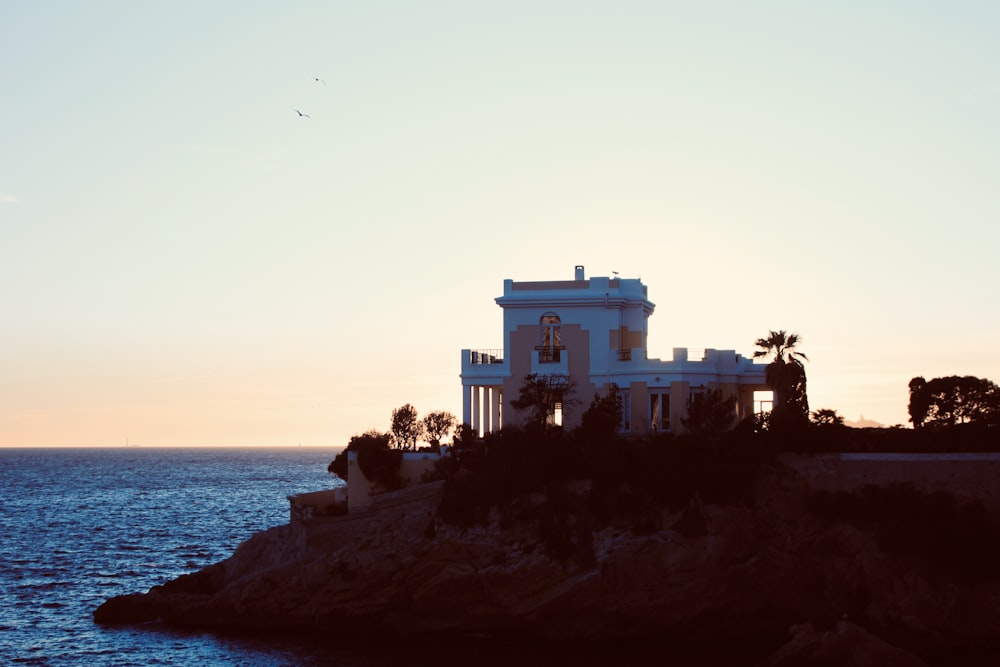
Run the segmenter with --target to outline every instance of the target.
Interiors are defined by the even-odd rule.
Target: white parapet
[[[290,523],[297,524],[317,518],[331,516],[346,512],[348,503],[348,485],[342,484],[332,489],[324,490],[293,495],[287,497],[290,504]]]
[[[363,475],[355,452],[348,452],[348,483],[347,487],[349,513],[364,509],[371,505],[375,496],[385,492]],[[435,469],[435,465],[441,458],[440,454],[429,452],[404,452],[398,473],[403,481],[403,488],[420,484],[425,474],[431,472]]]

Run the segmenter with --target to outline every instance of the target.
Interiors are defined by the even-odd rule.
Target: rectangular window
[[[630,389],[621,389],[617,391],[621,401],[622,411],[622,417],[619,426],[619,430],[623,432],[631,432],[631,412]]]
[[[551,416],[551,424],[560,427],[563,425],[563,409],[562,402],[556,402],[554,405],[553,412]]]
[[[769,390],[767,391],[754,391],[754,407],[753,409],[755,414],[770,412],[773,406],[773,392]]]
[[[650,431],[670,431],[670,399],[669,392],[650,392]]]

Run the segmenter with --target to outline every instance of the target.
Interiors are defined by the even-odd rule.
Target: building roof
[[[647,314],[652,313],[656,305],[647,298],[647,287],[638,279],[599,277],[593,277],[589,279],[560,281],[528,281],[516,282],[510,279],[504,280],[504,294],[496,299],[496,303],[503,308],[550,306],[619,306],[626,305],[641,306]]]

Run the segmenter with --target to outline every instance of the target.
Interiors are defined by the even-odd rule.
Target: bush
[[[402,487],[403,482],[399,475],[399,468],[402,461],[402,451],[390,449],[390,435],[371,430],[363,434],[353,436],[345,449],[338,453],[334,460],[328,466],[328,471],[337,475],[344,480],[348,480],[348,452],[356,452],[359,466],[363,475],[370,481],[386,490],[395,490]]]
[[[463,454],[456,459],[459,470],[448,473],[439,513],[444,521],[463,527],[486,522],[491,508],[497,507],[502,517],[513,517],[510,507],[514,500],[534,492],[545,494],[545,505],[517,515],[517,520],[536,524],[545,552],[561,560],[585,561],[592,528],[620,520],[626,522],[638,534],[648,534],[662,529],[663,510],[687,508],[694,501],[744,504],[751,501],[753,482],[762,463],[769,461],[772,456],[767,448],[733,436],[717,440],[694,436],[658,435],[644,439],[594,438],[592,432],[568,436],[559,431],[506,429],[500,433],[487,436],[483,452]],[[703,530],[690,515],[681,526],[693,536]],[[572,480],[589,480],[585,493],[570,492]]]
[[[806,505],[814,514],[829,521],[844,521],[873,534],[880,547],[889,553],[916,557],[936,567],[952,570],[968,581],[995,579],[1000,575],[995,565],[1000,559],[1000,518],[989,512],[978,502],[959,503],[953,496],[944,492],[924,493],[907,483],[882,486],[866,486],[856,493],[822,492],[810,495]]]
[[[397,449],[393,449],[376,442],[365,442],[357,449],[358,465],[363,475],[371,482],[387,491],[396,490],[403,487],[403,481],[399,474],[399,470],[403,456],[403,452]]]

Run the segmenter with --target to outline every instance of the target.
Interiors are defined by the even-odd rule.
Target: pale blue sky
[[[668,357],[673,346],[731,348],[750,356],[754,339],[780,327],[801,333],[808,364],[810,405],[889,424],[906,423],[907,382],[915,375],[972,374],[1000,381],[1000,313],[994,257],[1000,244],[1000,5],[994,2],[223,2],[0,2],[0,298],[0,444],[341,445],[355,432],[388,426],[390,411],[403,403],[460,414],[459,349],[501,346],[502,280],[570,279],[576,263],[593,275],[641,276],[658,308],[649,322],[652,355]]]

